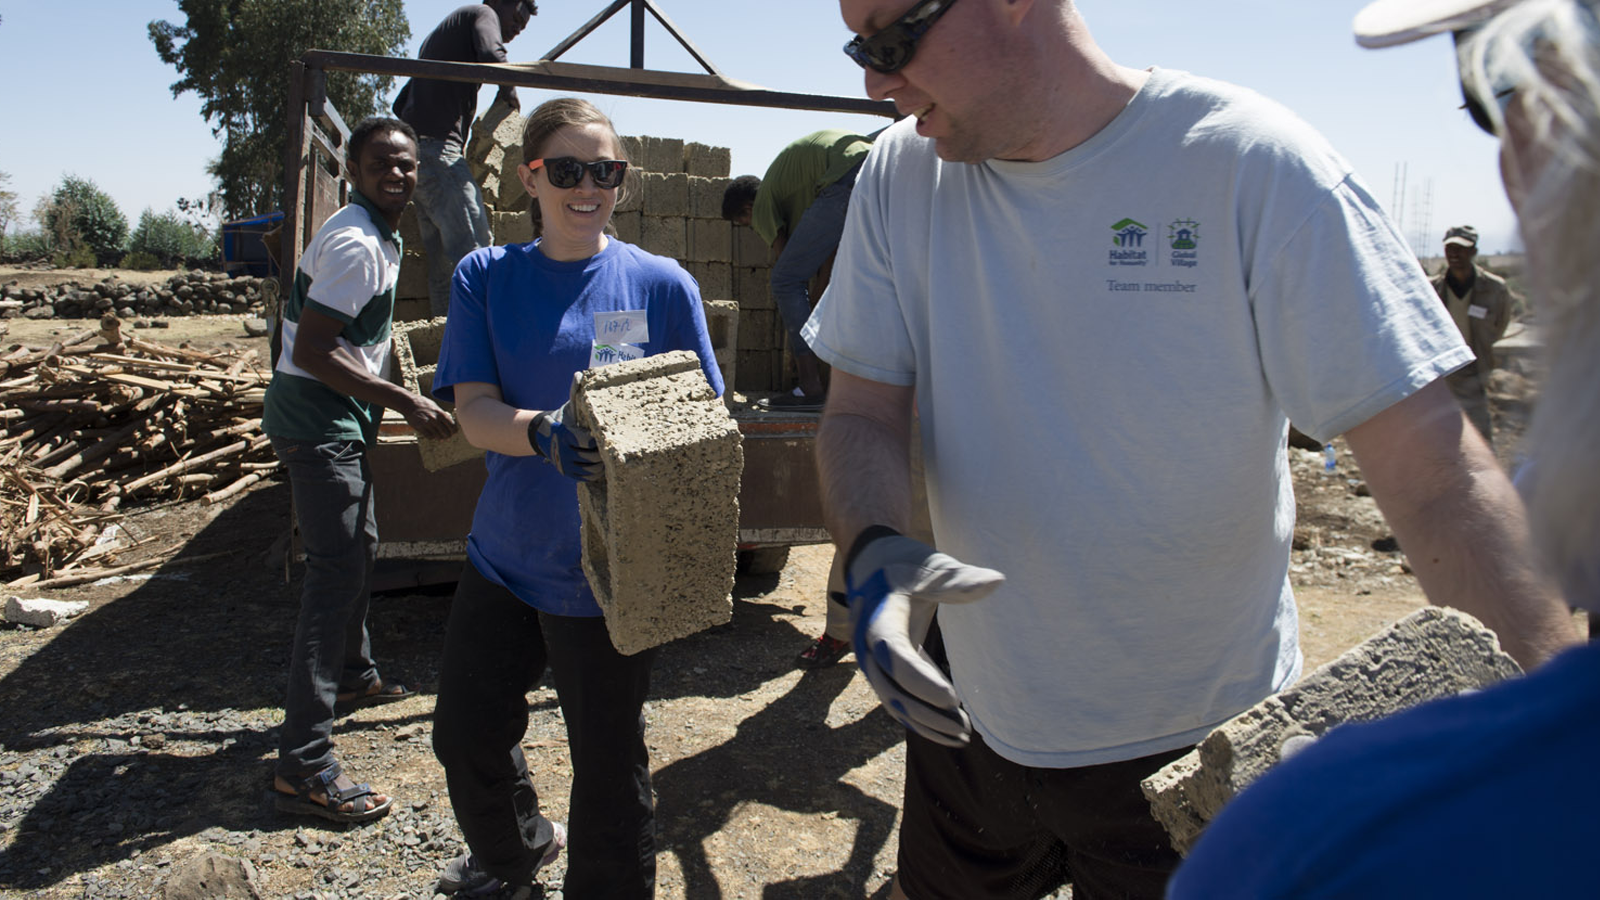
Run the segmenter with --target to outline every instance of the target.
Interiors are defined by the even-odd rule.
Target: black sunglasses
[[[954,4],[956,0],[920,0],[898,19],[869,37],[857,35],[845,45],[844,52],[859,65],[886,74],[896,72],[910,62],[920,40],[938,19]]]
[[[1464,103],[1461,108],[1466,110],[1474,123],[1481,129],[1492,136],[1497,135],[1494,120],[1489,113],[1489,102],[1493,103],[1499,110],[1502,122],[1509,100],[1515,93],[1515,87],[1511,85],[1491,84],[1492,96],[1485,98],[1472,88],[1466,70],[1468,55],[1463,47],[1482,26],[1476,26],[1454,32],[1453,36],[1457,53],[1459,84]]]
[[[525,165],[532,171],[544,167],[550,183],[557,188],[572,188],[579,185],[586,171],[599,189],[611,189],[619,187],[623,182],[628,164],[625,160],[604,160],[585,162],[573,157],[536,158]]]

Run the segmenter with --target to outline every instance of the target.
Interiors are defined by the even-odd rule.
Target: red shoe
[[[835,664],[845,655],[851,651],[850,644],[846,641],[834,639],[824,634],[807,646],[796,658],[797,665],[805,669],[817,669]]]

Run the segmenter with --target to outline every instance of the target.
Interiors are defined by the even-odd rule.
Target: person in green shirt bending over
[[[802,137],[788,144],[771,163],[763,179],[748,174],[735,179],[724,192],[722,217],[738,225],[751,226],[772,249],[774,261],[771,272],[771,294],[785,325],[798,376],[800,395],[782,396],[763,401],[764,406],[794,410],[819,410],[825,397],[821,364],[799,334],[810,315],[813,301],[808,292],[809,280],[820,271],[825,281],[842,234],[850,196],[858,172],[876,134],[864,136],[843,130],[822,130]]]

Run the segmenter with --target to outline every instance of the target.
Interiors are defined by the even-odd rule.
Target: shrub
[[[51,245],[46,233],[37,230],[14,233],[4,237],[1,256],[8,260],[18,260],[27,261],[48,259],[52,254]]]
[[[96,255],[86,247],[82,246],[56,252],[52,258],[52,263],[58,268],[94,268],[98,263]]]
[[[45,228],[57,239],[57,251],[70,253],[80,243],[99,258],[114,259],[122,249],[128,236],[127,220],[114,201],[91,180],[68,174],[57,187],[45,208]]]
[[[215,257],[217,251],[215,242],[204,229],[188,221],[175,211],[156,214],[147,208],[142,214],[129,241],[129,250],[154,256],[164,265],[170,266],[188,260],[208,260]]]
[[[162,261],[151,253],[143,251],[135,251],[124,255],[119,264],[120,268],[141,271],[148,271],[157,269],[162,267]]]

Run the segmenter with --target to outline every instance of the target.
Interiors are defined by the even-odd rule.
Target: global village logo
[[[1110,227],[1115,233],[1112,240],[1115,247],[1110,253],[1109,262],[1114,265],[1131,266],[1148,266],[1148,251],[1142,249],[1142,241],[1149,231],[1148,227],[1130,218],[1125,218]]]
[[[1168,225],[1168,237],[1171,254],[1170,262],[1173,266],[1192,268],[1198,265],[1197,250],[1199,238],[1199,223],[1191,219],[1179,219]]]

